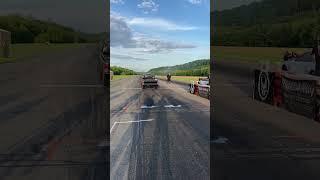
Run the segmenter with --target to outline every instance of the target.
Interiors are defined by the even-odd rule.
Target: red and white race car
[[[195,94],[200,96],[203,97],[210,99],[210,79],[208,78],[199,78],[199,80],[197,81],[192,81],[189,85],[189,91],[191,94]]]

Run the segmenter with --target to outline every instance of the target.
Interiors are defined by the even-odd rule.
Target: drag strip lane
[[[121,88],[125,88],[127,93],[123,93],[123,95],[111,100],[111,110],[115,115],[111,115],[110,127],[117,123],[112,130],[111,134],[110,151],[111,179],[209,179],[209,142],[210,126],[209,101],[200,97],[195,96],[176,88],[174,84],[167,85],[165,82],[160,82],[158,89],[153,89],[137,90],[139,83],[139,78],[135,78],[122,82]],[[116,89],[112,91],[117,93]]]

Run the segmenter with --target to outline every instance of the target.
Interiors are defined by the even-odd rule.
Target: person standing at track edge
[[[170,82],[171,80],[171,74],[169,74],[171,73],[167,74],[167,81]]]

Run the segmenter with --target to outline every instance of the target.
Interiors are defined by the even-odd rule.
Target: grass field
[[[117,80],[128,78],[130,78],[134,76],[135,75],[114,75],[112,81]]]
[[[279,63],[282,59],[284,54],[287,50],[290,52],[292,51],[298,53],[302,53],[309,49],[297,48],[284,48],[262,47],[232,47],[216,46],[212,46],[211,48],[211,52],[214,58],[219,61],[224,60],[233,60],[237,61],[254,62],[262,62]]]
[[[176,81],[187,83],[190,83],[191,81],[195,81],[199,80],[199,76],[173,76],[172,75],[171,80]],[[166,80],[166,76],[157,76],[157,78],[161,79]]]
[[[0,56],[0,64],[3,63],[15,62],[16,59],[14,58],[1,58]]]
[[[50,45],[42,44],[12,44],[11,49],[11,58],[0,58],[0,63],[15,62],[19,60],[23,60],[25,58],[41,55],[49,53],[53,53],[65,50],[82,47],[87,44],[48,44]]]

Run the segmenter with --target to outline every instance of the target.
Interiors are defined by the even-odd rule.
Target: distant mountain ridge
[[[241,6],[242,5],[246,5],[251,3],[255,1],[261,1],[259,0],[229,0],[227,1],[223,0],[219,1],[215,0],[217,1],[213,1],[213,9],[216,10],[223,10],[230,9]]]
[[[183,64],[179,65],[162,67],[154,68],[148,71],[150,73],[157,75],[165,75],[169,73],[172,75],[187,76],[206,76],[209,74],[210,60],[208,59],[200,59],[202,60],[197,60]]]
[[[213,45],[228,46],[264,46],[287,47],[308,47],[312,46],[315,31],[317,31],[316,27],[320,25],[320,0],[264,0],[260,2],[255,2],[235,8],[229,10],[217,11],[212,12],[213,22],[213,31],[214,35],[212,38]]]
[[[98,42],[100,38],[101,38],[103,34],[92,34],[75,31],[74,29],[49,21],[45,21],[32,18],[34,17],[29,17],[17,15],[7,15],[3,16],[0,16],[0,28],[11,32],[12,36],[12,43],[42,43],[46,42],[57,43],[71,43],[78,42],[82,43],[93,42]]]
[[[220,26],[245,26],[252,25],[260,23],[266,24],[267,23],[277,23],[282,21],[286,18],[316,11],[319,13],[320,5],[320,0],[264,0],[260,2],[255,2],[228,10],[219,11],[215,11],[212,13],[215,25]]]

